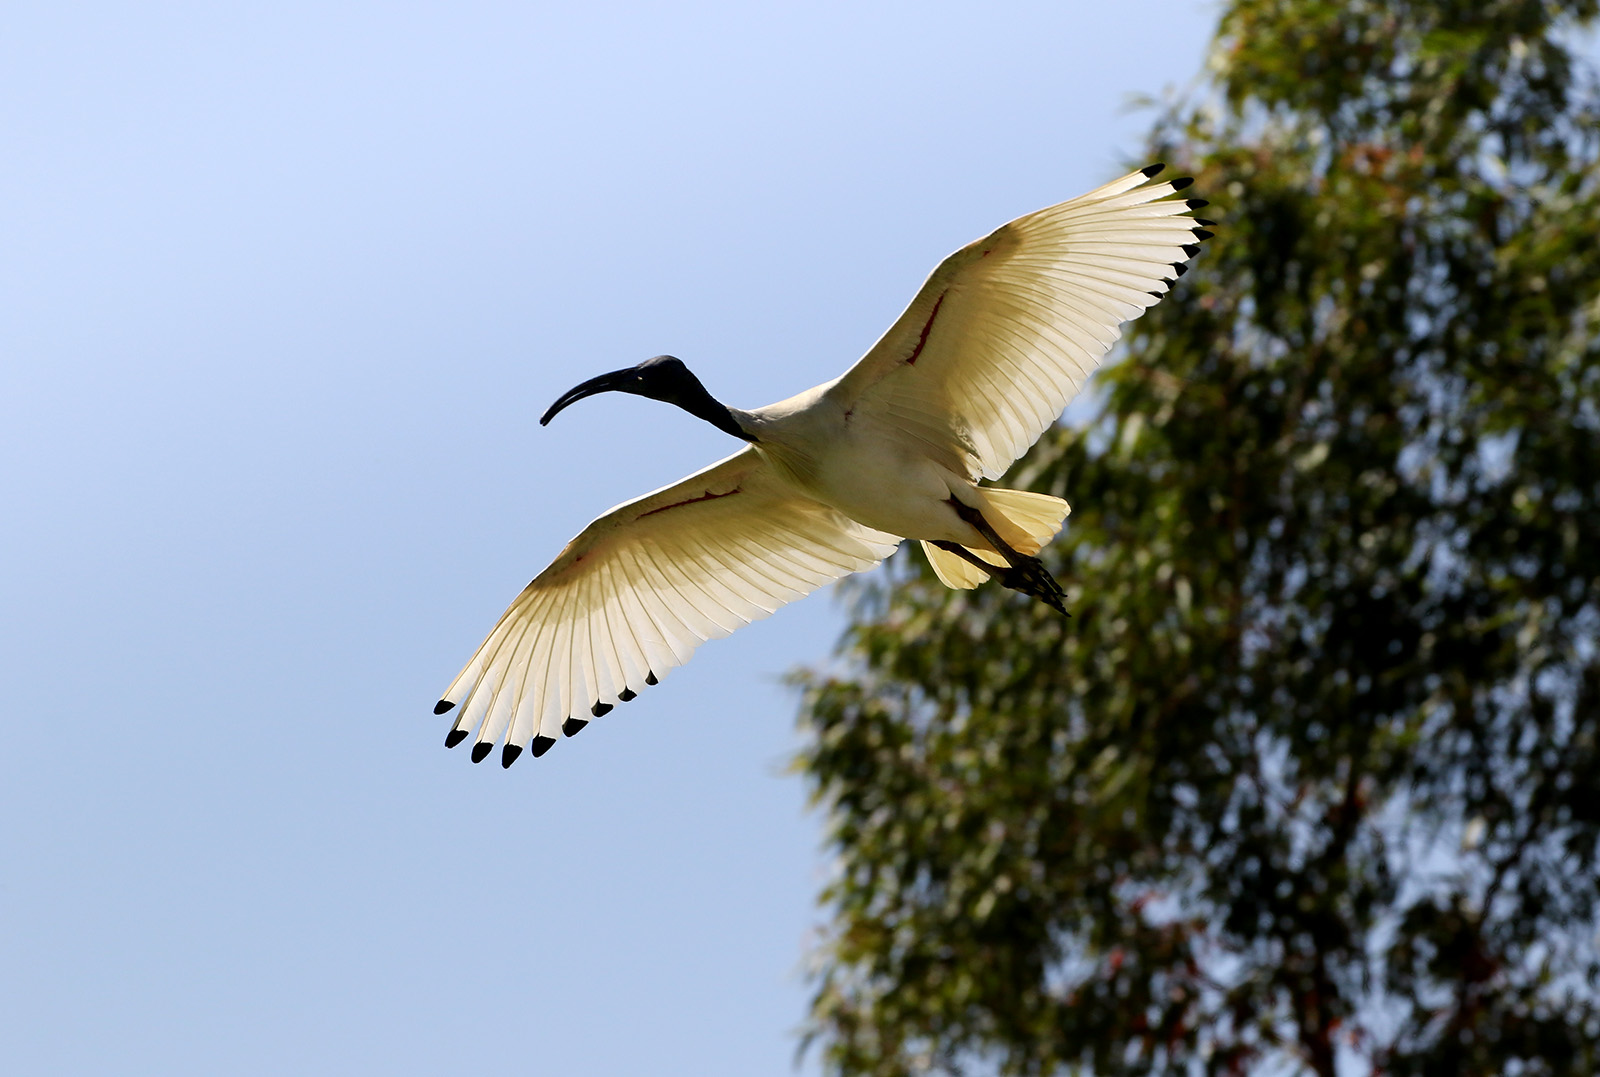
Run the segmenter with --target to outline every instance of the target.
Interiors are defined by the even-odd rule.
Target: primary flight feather
[[[581,398],[610,390],[670,401],[747,443],[737,453],[679,482],[614,508],[584,529],[517,597],[437,704],[435,714],[459,709],[446,746],[473,738],[472,759],[480,762],[500,743],[507,768],[527,749],[536,757],[688,660],[695,648],[845,575],[875,566],[905,538],[920,540],[942,582],[970,588],[991,577],[1064,613],[1061,588],[1033,555],[1058,532],[1069,507],[1057,497],[976,485],[980,478],[998,478],[1057,418],[1130,321],[1161,298],[1210,232],[1189,212],[1205,202],[1175,197],[1190,181],[1153,182],[1162,166],[1153,164],[1076,198],[1019,218],[944,259],[887,333],[845,375],[784,401],[748,412],[724,406],[675,357],[663,356],[583,382],[554,402],[540,424]]]

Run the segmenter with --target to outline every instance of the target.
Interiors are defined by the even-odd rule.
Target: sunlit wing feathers
[[[506,767],[527,747],[540,756],[564,732],[569,735],[686,661],[701,642],[727,634],[840,577],[878,564],[900,539],[863,526],[784,485],[750,447],[688,478],[616,508],[591,523],[514,601],[440,701],[439,713],[459,704],[460,714],[446,742],[452,746],[476,731],[473,759],[480,760],[500,741]]]
[[[934,271],[905,312],[874,347],[827,392],[846,409],[867,409],[924,427],[936,424],[951,442],[965,446],[972,472],[995,479],[1058,418],[1120,335],[1120,325],[1160,300],[1207,233],[1187,211],[1205,203],[1169,197],[1189,181],[1153,182],[1154,165],[1061,204],[1021,217],[950,256]]]

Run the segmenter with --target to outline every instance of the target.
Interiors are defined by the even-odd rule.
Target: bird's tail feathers
[[[987,573],[955,554],[923,541],[922,547],[936,575],[942,583],[953,589],[973,589],[990,577]],[[972,550],[971,552],[997,566],[1004,567],[1005,561],[999,554],[986,550]]]
[[[1059,532],[1071,507],[1061,498],[1028,491],[978,486],[975,491],[984,503],[980,508],[985,518],[1005,542],[1021,553],[1034,555]]]
[[[983,503],[979,508],[988,522],[1005,542],[1020,553],[1034,555],[1059,532],[1070,509],[1067,502],[1054,496],[1027,491],[978,486],[975,491]],[[923,541],[922,546],[935,573],[942,583],[954,589],[972,589],[989,578],[987,573],[958,555]],[[970,552],[995,566],[1004,567],[1006,563],[1001,555],[989,549],[971,548]]]

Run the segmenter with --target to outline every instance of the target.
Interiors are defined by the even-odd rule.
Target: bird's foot
[[[1070,616],[1064,605],[1064,592],[1059,584],[1038,558],[1019,554],[1018,562],[1000,572],[997,577],[1003,586],[1040,600],[1064,616]]]

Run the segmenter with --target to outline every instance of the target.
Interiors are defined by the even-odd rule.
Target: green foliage
[[[1223,14],[1207,101],[1161,122],[1156,148],[1192,175],[1222,226],[1180,288],[1131,327],[1127,359],[1100,376],[1105,411],[1087,430],[1051,432],[1006,481],[1070,498],[1079,508],[1046,560],[1071,589],[1072,621],[995,586],[952,593],[908,555],[861,590],[840,676],[800,674],[812,744],[798,763],[828,811],[838,874],[823,896],[835,920],[819,953],[812,1030],[841,1073],[1177,1073],[1594,1074],[1600,1070],[1600,336],[1600,126],[1596,94],[1560,41],[1596,15],[1596,0],[1234,0]]]

